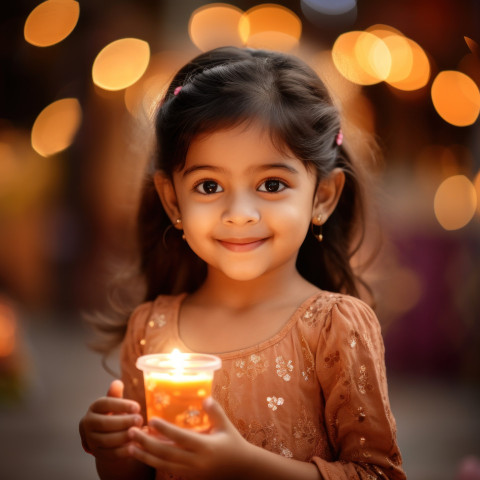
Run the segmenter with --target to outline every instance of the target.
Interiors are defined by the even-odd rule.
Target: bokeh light
[[[411,67],[408,74],[403,78],[388,78],[387,81],[390,85],[399,90],[408,91],[418,90],[426,86],[430,78],[431,70],[430,62],[427,55],[421,46],[410,38],[404,37],[404,41],[408,44],[409,50],[409,54],[404,51],[399,53],[400,58],[403,58],[405,68],[410,62],[409,58],[411,53]]]
[[[246,46],[254,48],[262,48],[283,51],[290,51],[298,46],[302,30],[302,26],[301,21],[296,14],[289,9],[280,5],[274,4],[262,4],[249,9],[244,15],[240,27],[243,35],[248,31],[248,36],[246,39]],[[247,21],[248,27],[245,24]]]
[[[408,40],[401,32],[394,28],[387,25],[375,25],[366,29],[366,31],[373,34],[383,40],[390,53],[391,59],[391,67],[388,75],[385,80],[387,82],[399,82],[406,79],[411,74],[413,65],[413,56],[412,49]]]
[[[444,180],[437,189],[434,200],[434,210],[436,218],[442,227],[447,230],[456,230],[461,228],[468,224],[474,215],[477,205],[477,197],[475,188],[468,178],[463,175],[454,175]]]
[[[301,0],[301,3],[305,5],[315,11],[327,15],[339,15],[344,14],[356,8],[357,4],[356,0]]]
[[[477,208],[479,215],[480,213],[480,170],[479,170],[476,175],[474,181],[474,185],[477,197]]]
[[[335,66],[343,76],[354,83],[361,85],[371,85],[377,83],[386,79],[390,71],[391,65],[391,58],[389,50],[383,41],[378,37],[368,32],[360,31],[351,31],[340,35],[335,42],[332,49],[332,56]]]
[[[174,75],[188,59],[185,52],[171,51],[165,51],[155,54],[151,59],[148,68],[140,80],[126,89],[124,98],[126,107],[130,114],[138,118],[146,118],[151,120],[154,111],[158,103],[163,96]]]
[[[24,27],[24,37],[26,41],[33,45],[41,47],[45,47],[53,45],[65,39],[74,29],[78,21],[80,11],[79,2],[72,0],[47,0],[34,8],[27,18]]]
[[[206,51],[217,47],[230,45],[235,46],[243,46],[245,37],[248,37],[248,22],[242,22],[242,31],[240,23],[244,12],[240,9],[231,5],[223,3],[213,3],[201,7],[195,10],[190,17],[188,30],[191,41],[202,51]]]
[[[69,147],[73,141],[81,122],[82,114],[79,102],[74,98],[66,98],[54,102],[43,109],[36,119],[32,128],[31,139],[32,146],[35,151],[45,157],[55,154]]]
[[[0,297],[0,358],[10,356],[14,352],[16,345],[16,320],[15,315],[12,309],[2,302]]]
[[[150,60],[150,48],[148,43],[142,40],[135,38],[123,38],[110,43],[99,52],[93,64],[92,71],[93,80],[96,85],[106,90],[114,91],[121,90],[130,86],[140,79],[146,70]]]
[[[480,112],[480,92],[474,81],[466,75],[457,71],[441,71],[433,81],[431,92],[432,100],[437,112],[444,120],[453,125],[458,126],[467,126],[473,124],[476,120]]]

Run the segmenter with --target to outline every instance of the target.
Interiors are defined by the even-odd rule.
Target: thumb
[[[112,381],[108,390],[107,395],[107,396],[112,397],[119,398],[123,398],[124,385],[122,381],[117,379],[117,380]]]
[[[204,400],[203,405],[204,409],[208,416],[210,420],[212,425],[212,429],[224,429],[232,424],[231,423],[225,412],[219,403],[212,398],[213,397],[209,397]]]

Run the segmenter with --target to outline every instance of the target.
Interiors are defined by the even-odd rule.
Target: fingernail
[[[143,421],[142,417],[139,415],[135,415],[134,418],[134,424],[138,426],[141,426],[143,422]]]
[[[132,439],[134,438],[136,433],[135,428],[136,427],[131,427],[133,428],[128,429],[128,437]]]
[[[132,404],[130,407],[130,411],[133,413],[138,413],[140,410],[139,406],[137,405],[139,404]]]

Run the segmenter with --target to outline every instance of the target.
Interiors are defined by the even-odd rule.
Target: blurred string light
[[[80,9],[78,2],[73,0],[47,0],[34,8],[27,18],[24,28],[24,36],[26,41],[33,45],[41,47],[45,47],[53,45],[65,39],[74,29],[78,21]]]
[[[205,51],[212,48],[229,45],[240,46],[246,46],[254,48],[264,48],[283,51],[290,51],[298,46],[302,30],[301,21],[295,13],[286,7],[275,4],[263,4],[255,6],[245,12],[236,7],[223,3],[212,3],[199,8],[192,13],[189,22],[189,35],[191,40],[200,50]]]
[[[151,57],[148,68],[140,80],[129,87],[125,91],[124,99],[127,110],[133,116],[140,119],[146,118],[151,119],[153,113],[164,94],[176,71],[178,71],[185,62],[187,58],[184,58],[185,53],[169,51],[164,51],[158,53]]]
[[[454,175],[444,180],[437,189],[434,199],[434,210],[436,218],[442,227],[447,230],[456,230],[461,228],[468,224],[473,217],[477,207],[477,195],[474,186],[466,176],[462,175]]]
[[[440,72],[433,81],[431,92],[432,100],[437,113],[446,121],[451,124],[457,126],[467,126],[473,124],[479,116],[480,110],[480,92],[476,84],[470,77],[463,73],[449,70]]]
[[[135,38],[124,38],[115,41],[104,47],[98,54],[94,61],[92,69],[92,75],[94,84],[106,90],[115,91],[125,89],[139,80],[147,69],[150,59],[150,51],[149,44],[142,40]]]
[[[477,197],[477,210],[480,215],[480,170],[479,170],[476,175],[474,181],[474,185]]]
[[[328,15],[338,15],[346,13],[356,8],[357,3],[356,0],[301,0],[301,3],[320,13]]]
[[[332,56],[334,64],[340,73],[346,78],[352,82],[361,85],[370,85],[378,83],[386,79],[391,68],[391,55],[385,43],[378,37],[368,32],[360,31],[350,31],[339,36],[336,40],[332,48]]]
[[[17,323],[14,311],[0,298],[0,358],[4,358],[9,356],[14,353],[16,347]]]
[[[320,27],[324,26],[329,27],[349,24],[353,24],[355,22],[357,15],[357,4],[356,0],[301,0],[301,10],[305,17],[314,24]]]
[[[426,86],[430,77],[430,64],[427,56],[422,48],[417,43],[403,35],[399,30],[387,25],[378,24],[370,27],[363,31],[350,31],[339,36],[332,47],[332,56],[335,64],[340,73],[352,82],[361,85],[371,85],[383,81],[400,90],[416,90]]]
[[[66,98],[54,102],[43,109],[36,119],[33,126],[31,134],[31,141],[33,149],[42,156],[46,157],[62,151],[71,145],[81,123],[82,113],[79,102],[74,98]]]
[[[213,3],[201,7],[197,9],[191,14],[188,27],[188,30],[191,41],[202,51],[206,51],[219,46],[231,45],[239,47],[243,45],[248,37],[248,22],[241,22],[244,12],[240,9],[231,5],[223,3]]]
[[[263,48],[284,51],[290,51],[298,46],[302,31],[302,23],[298,16],[291,10],[283,6],[275,4],[262,4],[253,7],[245,12],[242,22],[242,31],[250,31],[246,40],[246,46],[253,48]],[[243,25],[248,22],[248,28]]]

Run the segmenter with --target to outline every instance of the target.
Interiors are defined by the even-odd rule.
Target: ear
[[[180,228],[180,222],[176,221],[181,217],[175,190],[171,179],[161,171],[156,171],[153,178],[156,190],[159,196],[164,209],[175,228]]]
[[[312,215],[314,219],[321,218],[318,222],[315,219],[315,224],[323,224],[333,212],[338,202],[345,183],[345,172],[340,168],[335,168],[328,177],[321,180],[317,188],[314,200]]]

